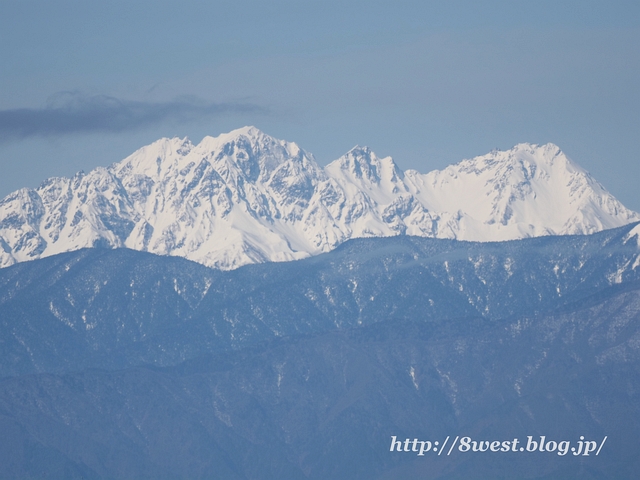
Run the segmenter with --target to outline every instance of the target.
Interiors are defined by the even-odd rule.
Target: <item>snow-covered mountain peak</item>
[[[254,127],[244,127],[216,137],[205,137],[196,148],[200,155],[209,155],[213,162],[222,162],[232,166],[237,166],[248,176],[257,178],[258,175],[263,179],[268,178],[281,164],[293,161],[304,163],[305,159],[312,160],[314,164],[313,156],[304,151],[295,143],[273,138]]]
[[[194,146],[188,138],[162,138],[146,146],[139,149],[132,154],[121,161],[112,165],[111,168],[117,175],[132,174],[145,175],[151,178],[159,179],[167,175],[171,165],[175,164],[178,160],[184,157],[190,153]]]
[[[366,182],[379,183],[380,179],[380,162],[376,155],[371,150],[366,147],[356,146],[344,155],[325,167],[325,171],[340,175],[338,174],[346,175],[353,179],[357,179]]]
[[[390,157],[379,158],[369,147],[356,146],[344,155],[326,166],[324,170],[328,176],[334,179],[345,188],[368,192],[377,203],[389,203],[400,192],[406,192],[407,188],[403,181],[404,174]]]
[[[252,126],[247,126],[232,131],[228,133],[223,133],[216,137],[206,136],[197,147],[213,151],[223,149],[227,146],[236,145],[241,146],[255,152],[268,152],[275,153],[279,151],[286,151],[288,155],[295,156],[299,154],[301,150],[295,143],[277,139]]]
[[[493,150],[487,154],[464,160],[456,164],[448,166],[446,170],[453,171],[460,170],[464,171],[468,170],[474,173],[490,170],[506,172],[510,172],[518,168],[524,168],[530,171],[540,168],[544,170],[555,167],[583,170],[569,160],[555,144],[549,143],[545,145],[541,145],[526,143],[519,143],[507,151]]]
[[[107,168],[102,167],[70,178],[51,178],[36,189],[21,189],[0,201],[0,266],[76,249],[95,246],[126,247],[161,254],[182,256],[209,266],[228,269],[255,262],[293,260],[333,249],[349,238],[405,234],[482,241],[503,240],[550,234],[590,233],[640,220],[640,215],[625,208],[584,170],[572,162],[554,145],[519,144],[507,151],[494,151],[427,174],[401,170],[390,157],[379,158],[370,148],[357,146],[324,168],[318,166],[313,156],[294,143],[273,138],[254,127],[244,127],[216,137],[205,137],[196,146],[186,138],[160,139]]]
[[[257,141],[262,138],[267,138],[271,140],[276,140],[271,137],[263,132],[259,129],[254,126],[247,125],[231,131],[227,133],[220,134],[218,138],[225,139],[225,141],[242,136],[248,137]]]
[[[485,155],[466,160],[446,168],[454,170],[459,166],[461,170],[468,170],[474,173],[487,171],[492,172],[495,177],[509,178],[508,183],[512,185],[536,179],[548,180],[552,178],[559,182],[567,180],[571,177],[578,178],[591,183],[596,183],[589,173],[565,155],[559,147],[552,143],[541,145],[521,143],[506,151],[495,150]]]
[[[487,154],[462,161],[439,171],[434,171],[424,175],[413,172],[406,174],[424,202],[437,212],[462,213],[455,238],[472,240],[490,235],[497,239],[504,240],[540,235],[589,233],[617,226],[640,219],[638,214],[628,210],[602,187],[590,174],[573,162],[554,144],[539,145],[522,143],[506,151],[495,150]]]
[[[517,144],[505,152],[508,153],[515,153],[517,152],[530,155],[534,158],[550,159],[562,153],[561,149],[555,143],[549,143],[542,145],[525,142]],[[500,150],[496,150],[493,152],[500,152]],[[542,153],[542,156],[537,156]]]

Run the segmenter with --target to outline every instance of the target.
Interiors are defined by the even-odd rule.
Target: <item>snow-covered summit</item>
[[[522,143],[507,151],[497,151],[452,165],[441,171],[434,171],[425,175],[412,171],[405,172],[410,182],[414,185],[413,190],[433,212],[460,212],[461,218],[451,235],[459,239],[476,240],[483,238],[502,240],[545,235],[591,233],[638,220],[638,214],[627,209],[587,172],[572,161],[554,144],[538,145]]]
[[[20,189],[0,201],[0,266],[91,246],[124,247],[160,254],[181,256],[214,267],[228,269],[249,263],[292,260],[330,250],[350,238],[404,234],[483,241],[515,239],[532,236],[590,233],[640,220],[640,215],[625,208],[585,171],[566,157],[557,146],[520,144],[506,152],[496,151],[424,175],[413,170],[403,172],[390,157],[380,158],[367,147],[356,147],[324,168],[295,143],[275,139],[251,126],[214,137],[206,137],[196,146],[187,139],[162,139],[142,148],[120,162],[69,178],[50,178],[36,189]]]

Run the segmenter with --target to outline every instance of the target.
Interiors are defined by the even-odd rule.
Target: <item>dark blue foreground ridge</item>
[[[0,269],[0,424],[5,432],[0,449],[0,477],[42,477],[44,472],[69,478],[451,478],[539,477],[586,478],[630,478],[639,469],[640,419],[640,245],[631,225],[587,236],[545,237],[506,242],[486,243],[407,237],[350,240],[330,253],[295,262],[254,265],[223,273],[186,260],[127,250],[85,249]],[[445,460],[388,452],[392,436],[429,439],[468,434],[480,440],[505,440],[532,435],[576,441],[580,435],[609,439],[598,457],[454,455]]]
[[[201,355],[229,350],[284,336],[342,329],[384,321],[407,319],[431,322],[457,318],[480,318],[494,322],[514,316],[527,316],[583,303],[600,294],[634,285],[640,278],[640,267],[632,268],[640,252],[636,239],[624,241],[633,225],[587,236],[553,236],[506,242],[483,243],[401,236],[397,237],[350,240],[332,252],[296,262],[253,265],[223,273],[180,258],[159,256],[125,249],[85,249],[0,269],[0,308],[2,348],[0,375],[71,371],[89,367],[118,368],[144,364],[171,365]]]

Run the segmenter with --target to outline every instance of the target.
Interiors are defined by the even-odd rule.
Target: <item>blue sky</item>
[[[424,172],[498,148],[507,149],[519,142],[556,143],[629,207],[640,211],[640,92],[640,2],[540,1],[392,1],[220,1],[216,2],[112,1],[6,1],[0,17],[0,197],[22,186],[36,187],[45,177],[71,174],[114,162],[162,136],[189,136],[193,141],[251,124],[278,138],[295,141],[325,165],[357,144],[369,146],[380,155],[392,155],[400,166]]]

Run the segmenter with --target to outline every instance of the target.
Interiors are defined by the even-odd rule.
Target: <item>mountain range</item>
[[[69,252],[0,268],[0,478],[208,478],[231,479],[558,478],[635,478],[639,466],[640,423],[640,223],[588,235],[553,236],[485,243],[403,236],[349,240],[330,252],[298,261],[249,265],[228,272],[209,268],[185,259],[125,249],[93,248]],[[599,456],[559,456],[554,453],[460,453],[423,456],[389,451],[391,437],[442,441],[447,436],[469,436],[480,441],[546,436],[547,441],[608,440]]]
[[[67,178],[50,178],[35,189],[23,188],[0,200],[0,267],[88,247],[128,248],[157,254],[183,257],[210,267],[232,269],[246,264],[300,259],[331,250],[351,238],[406,235],[476,241],[497,241],[551,235],[588,234],[640,220],[640,214],[627,209],[590,175],[553,144],[541,145],[520,144],[507,151],[496,151],[424,175],[414,170],[402,171],[390,157],[380,158],[367,147],[356,147],[322,169],[312,155],[291,142],[277,140],[250,126],[215,137],[206,137],[196,146],[187,139],[161,139],[106,168],[102,167]]]
[[[585,236],[551,236],[516,241],[481,243],[405,236],[350,240],[333,251],[299,261],[249,265],[229,272],[212,269],[181,258],[159,256],[127,249],[83,249],[0,269],[0,376],[50,372],[57,373],[93,368],[113,369],[144,365],[169,366],[203,355],[234,350],[278,338],[365,326],[392,320],[418,319],[424,323],[467,317],[487,322],[559,311],[589,302],[610,291],[619,291],[640,281],[640,223]]]
[[[380,158],[366,147],[357,147],[323,169],[300,147],[247,127],[193,144],[186,139],[161,139],[108,168],[44,181],[39,188],[17,190],[0,203],[0,478],[186,478],[247,479],[545,478],[637,478],[640,459],[640,215],[627,209],[554,145],[521,144],[506,152],[496,151],[426,174],[400,169],[391,158]],[[558,448],[562,441],[576,447],[598,441],[602,451],[590,456],[519,450],[451,453],[393,451],[393,438],[437,442],[464,437],[484,443],[533,439]]]

